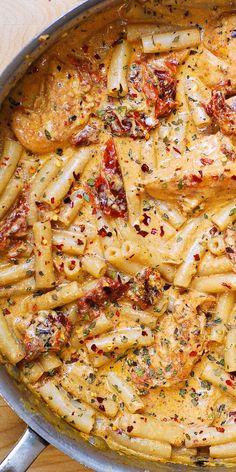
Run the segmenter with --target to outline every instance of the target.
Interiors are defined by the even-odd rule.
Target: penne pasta
[[[67,304],[76,300],[82,296],[83,292],[81,288],[76,281],[63,285],[59,285],[56,289],[39,296],[32,298],[30,297],[26,302],[27,307],[29,311],[35,312],[40,310],[51,309],[66,305]]]
[[[213,222],[214,223],[218,226],[221,231],[225,230],[228,226],[236,220],[236,209],[235,200],[234,200],[229,203],[213,214],[212,218],[211,218]]]
[[[76,257],[66,257],[66,259],[64,259],[63,265],[63,269],[66,276],[69,280],[73,281],[77,281],[79,277],[81,274],[82,269],[81,265],[81,261]]]
[[[65,198],[63,203],[62,204],[60,209],[60,213],[58,215],[58,220],[62,223],[67,227],[72,223],[78,214],[83,205],[85,201],[83,197],[84,193],[85,192],[81,189],[76,189],[67,197]]]
[[[135,413],[137,411],[143,409],[144,405],[143,401],[138,396],[133,386],[129,383],[113,372],[110,372],[107,378],[109,387],[117,394],[124,403],[127,408],[131,413]]]
[[[52,248],[52,232],[50,220],[45,222],[37,222],[33,224],[34,244],[35,266],[35,271],[36,289],[43,289],[53,287],[55,284],[55,277],[53,265]]]
[[[111,264],[119,270],[125,273],[130,275],[134,275],[141,271],[143,269],[143,265],[139,263],[131,261],[126,260],[122,255],[121,249],[116,247],[115,247],[110,246],[105,252],[105,259]]]
[[[160,33],[144,36],[142,38],[143,51],[146,53],[160,53],[179,50],[192,47],[197,47],[199,44],[201,39],[200,36],[200,31],[196,28],[191,28],[193,29],[179,30],[172,32]]]
[[[86,342],[86,346],[88,350],[90,355],[94,355],[98,351],[102,351],[103,353],[107,353],[115,351],[120,352],[125,351],[131,348],[136,347],[148,346],[152,344],[154,339],[151,331],[148,327],[144,330],[141,328],[124,328],[109,333],[92,340]]]
[[[104,257],[102,247],[100,241],[98,237],[97,237],[93,240],[89,241],[88,246],[87,244],[86,252],[83,257],[81,261],[82,269],[87,272],[94,277],[99,278],[105,274],[107,266]]]
[[[144,415],[134,414],[127,414],[120,417],[117,421],[116,427],[120,428],[130,436],[133,437],[138,437],[146,439],[161,441],[165,441],[176,446],[180,446],[184,439],[184,430],[177,424],[173,422],[162,422],[158,419],[153,417],[149,417]]]
[[[228,273],[224,274],[218,274],[206,276],[199,277],[195,277],[192,282],[191,288],[200,292],[219,293],[226,292],[232,290],[236,290],[236,274],[232,273]]]
[[[23,149],[20,143],[7,138],[5,141],[3,150],[2,155],[0,159],[0,195],[2,194],[11,178],[16,168],[21,156]]]
[[[124,40],[121,43],[116,45],[113,50],[110,64],[108,74],[108,83],[107,87],[108,91],[108,95],[115,97],[122,97],[126,95],[128,91],[127,72],[128,67],[131,53],[131,49],[129,43]]]
[[[220,236],[215,236],[215,237],[209,240],[208,243],[208,248],[211,253],[217,256],[219,256],[225,253],[225,245],[222,237]]]
[[[213,426],[209,427],[204,427],[189,428],[186,434],[185,444],[187,448],[198,447],[204,447],[211,446],[228,443],[235,440],[236,436],[236,424],[229,424],[222,427]]]
[[[5,298],[13,296],[22,295],[36,291],[36,287],[35,278],[33,277],[28,277],[28,278],[21,280],[15,284],[9,285],[5,287],[0,287],[0,298]]]
[[[123,303],[118,307],[118,311],[121,316],[124,316],[125,319],[129,319],[145,326],[147,326],[151,328],[155,328],[157,322],[156,317],[151,315],[147,312],[142,310],[136,309],[135,309],[130,305]],[[155,313],[156,316],[159,313]]]
[[[3,191],[0,197],[0,219],[2,219],[14,203],[16,200],[20,192],[22,191],[23,187],[23,180],[19,177],[13,176],[10,180],[6,187]]]
[[[36,203],[40,200],[40,198],[45,190],[55,177],[56,177],[60,170],[62,163],[56,157],[52,156],[42,165],[42,167],[35,176],[32,185],[29,196],[29,212],[27,218],[29,225],[33,225],[37,220],[37,207]]]
[[[233,268],[232,263],[228,257],[226,256],[220,256],[216,257],[211,254],[213,253],[207,252],[206,252],[199,264],[198,268],[198,272],[197,270],[199,276],[204,276],[227,273],[232,271]]]
[[[67,254],[74,255],[81,255],[83,254],[85,250],[86,240],[83,235],[79,234],[78,233],[73,231],[53,230],[52,233],[52,243],[58,250]]]
[[[198,265],[206,250],[206,245],[203,241],[196,240],[190,247],[188,252],[185,257],[184,261],[177,270],[174,280],[174,284],[181,287],[188,288],[190,284],[193,277],[196,274]]]
[[[102,313],[102,314],[98,316],[95,320],[77,329],[76,330],[75,334],[78,339],[86,339],[87,337],[96,336],[102,334],[111,330],[113,326],[112,322],[106,315]]]
[[[224,358],[225,360],[225,370],[228,372],[234,372],[236,369],[236,306],[234,305],[231,310],[228,317],[227,328],[227,332],[225,340]]]
[[[144,36],[151,35],[161,32],[169,32],[173,31],[173,27],[168,25],[158,25],[155,23],[135,23],[131,24],[127,24],[127,41],[132,42],[136,41]]]
[[[85,167],[91,158],[92,156],[89,148],[83,148],[79,151],[74,153],[74,155],[68,160],[49,186],[46,189],[42,196],[41,200],[46,203],[50,205],[51,208],[55,209],[60,204],[62,200],[68,192],[71,186],[75,181],[77,176],[82,173]]]
[[[34,362],[25,362],[19,367],[21,380],[26,384],[33,384],[39,380],[42,376],[44,374],[44,370],[40,362],[36,361]]]
[[[89,433],[93,427],[94,421],[94,410],[90,407],[80,402],[71,401],[64,391],[56,386],[53,381],[47,381],[46,383],[39,387],[39,392],[43,399],[58,416],[62,416],[68,423],[72,425],[77,429],[85,433]]]
[[[143,438],[131,438],[125,434],[119,434],[121,433],[110,430],[106,441],[111,448],[117,450],[117,449],[124,453],[133,454],[141,458],[146,459],[153,461],[157,461],[159,459],[169,459],[171,456],[171,446],[168,442],[147,439]]]
[[[206,111],[204,105],[206,101],[206,93],[204,97],[202,90],[204,90],[204,85],[200,81],[193,77],[188,76],[185,83],[185,88],[193,120],[196,127],[201,130],[206,130],[210,126],[212,121],[209,115]],[[210,99],[210,92],[209,97]]]
[[[3,265],[0,269],[0,286],[11,284],[19,281],[34,274],[35,268],[35,262],[33,258],[31,258],[17,265],[11,264]]]
[[[201,378],[209,382],[215,386],[219,388],[224,392],[228,393],[234,397],[236,397],[236,384],[231,378],[230,374],[226,373],[223,368],[222,368],[215,362],[208,362],[204,368],[204,369],[201,374]]]
[[[215,458],[223,459],[226,458],[235,457],[236,455],[236,442],[228,442],[230,443],[215,445],[217,446],[211,446],[209,449],[210,457]]]
[[[10,329],[4,316],[1,312],[0,315],[0,346],[1,352],[3,355],[10,363],[15,364],[22,360],[25,356],[25,352],[23,347],[18,341],[10,330]]]
[[[113,398],[109,398],[109,391],[105,388],[103,388],[100,395],[96,391],[96,389],[92,386],[88,386],[86,379],[89,378],[93,378],[94,374],[92,370],[86,366],[80,365],[78,363],[74,363],[64,369],[65,376],[61,380],[61,384],[65,390],[66,390],[75,398],[83,401],[99,412],[104,414],[104,415],[112,418],[115,417],[118,411],[118,407],[117,403]]]
[[[54,370],[59,368],[62,364],[62,363],[58,356],[53,352],[48,352],[46,353],[41,355],[38,360],[43,369],[43,372],[53,372]]]
[[[235,298],[235,292],[227,292],[219,295],[214,316],[212,320],[212,325],[210,331],[210,340],[220,343],[223,341],[226,331],[226,325],[228,322],[230,315],[232,311]]]

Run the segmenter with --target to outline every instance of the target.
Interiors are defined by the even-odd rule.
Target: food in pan
[[[3,104],[1,113],[0,208],[0,345],[2,362],[16,367],[20,380],[56,414],[82,433],[85,438],[101,438],[111,449],[154,461],[169,461],[190,464],[236,460],[236,296],[236,65],[236,14],[223,6],[186,8],[186,1],[178,6],[146,3],[121,6],[86,22],[66,34],[33,65]]]

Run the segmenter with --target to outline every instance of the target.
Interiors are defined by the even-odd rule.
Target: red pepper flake
[[[144,225],[148,226],[151,221],[150,215],[149,217],[145,212],[143,215],[143,221],[142,221]]]
[[[77,245],[83,245],[84,243],[81,239],[77,239]]]
[[[85,225],[84,224],[80,224],[79,227],[80,227],[80,231],[83,232],[85,231]]]
[[[207,158],[201,158],[200,161],[203,166],[209,165],[213,164],[214,160]]]
[[[143,165],[142,163],[141,170],[144,172],[149,173],[150,170],[148,165],[144,163]]]
[[[132,432],[133,428],[133,426],[129,426],[128,425],[127,430],[128,433]]]
[[[223,282],[222,285],[223,286],[229,289],[232,289],[232,286],[229,284],[225,282]]]
[[[135,226],[134,224],[134,227],[137,232],[140,236],[145,237],[148,235],[148,232],[143,230],[141,230],[140,226],[136,224]]]
[[[195,351],[191,351],[189,355],[191,356],[189,357],[196,357],[197,356],[197,352]]]
[[[105,408],[104,405],[99,405],[99,409],[104,412],[105,412]]]
[[[91,345],[91,350],[94,352],[98,351],[97,350],[97,346],[94,344]]]
[[[210,229],[209,233],[212,235],[215,235],[217,232],[218,231],[216,226],[214,226]]]
[[[51,199],[51,203],[54,204],[55,202],[55,198],[53,196]]]
[[[173,146],[174,151],[181,155],[181,153],[179,149]]]
[[[233,384],[232,380],[226,380],[226,382],[225,382],[227,386],[234,387],[234,382]]]
[[[221,433],[224,433],[225,432],[225,428],[221,427],[216,427],[216,430]]]
[[[158,232],[159,231],[155,228],[152,228],[151,233],[152,235],[156,235]]]
[[[62,251],[64,246],[64,244],[58,244],[60,245],[56,245],[56,248],[60,251]]]
[[[199,254],[194,254],[194,259],[195,261],[199,261],[200,259],[200,258]]]
[[[142,332],[142,336],[148,336],[147,332],[143,330]]]
[[[236,180],[236,175],[234,175],[230,178],[233,180]]]
[[[7,315],[11,313],[9,309],[8,308],[4,308],[3,311],[4,315]]]
[[[160,236],[163,237],[165,233],[164,230],[163,226],[160,226]]]
[[[83,46],[82,44],[82,49],[84,53],[87,53],[89,48],[88,49],[88,45],[84,44]]]
[[[97,399],[98,403],[102,403],[104,400],[105,399],[101,397],[97,397]]]
[[[99,229],[97,233],[98,233],[98,235],[104,238],[105,237],[110,237],[112,236],[112,232],[106,230],[105,227],[101,227],[103,228]]]

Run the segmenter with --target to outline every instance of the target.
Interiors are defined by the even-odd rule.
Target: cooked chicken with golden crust
[[[160,159],[157,172],[152,176],[146,186],[148,193],[154,197],[171,201],[178,199],[179,203],[186,197],[195,197],[204,202],[208,199],[221,199],[221,190],[224,190],[224,194],[236,194],[236,171],[235,148],[234,143],[228,138],[224,136],[220,133],[204,136],[198,140],[182,154],[175,158],[168,158],[168,153],[162,160]]]
[[[187,379],[194,365],[199,359],[204,349],[205,339],[205,314],[198,312],[198,307],[202,300],[197,296],[189,294],[182,295],[178,294],[178,298],[173,300],[167,312],[165,312],[157,326],[154,345],[146,348],[143,348],[128,356],[127,362],[130,367],[130,373],[133,381],[139,389],[144,391],[156,386],[168,387],[179,383]]]
[[[197,66],[196,71],[199,76],[208,86],[213,87],[217,86],[220,82],[231,79],[232,89],[235,89],[236,85],[236,67],[235,63],[236,41],[236,14],[223,14],[218,18],[217,23],[215,20],[209,23],[209,24],[206,28],[204,35],[204,46],[200,54],[197,59]]]
[[[67,145],[70,140],[74,143],[73,135],[77,135],[80,130],[82,130],[87,123],[92,112],[99,103],[104,85],[104,78],[101,72],[93,69],[92,64],[87,60],[80,61],[76,59],[70,65],[64,64],[58,61],[51,61],[48,73],[45,77],[39,94],[36,98],[32,109],[20,109],[15,112],[13,116],[13,130],[16,136],[23,145],[32,152],[41,153],[53,151],[62,146]]]

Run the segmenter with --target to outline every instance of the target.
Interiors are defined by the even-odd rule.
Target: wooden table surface
[[[78,4],[80,0],[0,0],[0,29],[1,33],[0,48],[0,73],[4,68],[18,52],[31,38],[58,17]],[[25,429],[25,425],[5,403],[0,397],[0,462],[11,448],[16,442]],[[89,469],[85,468],[51,446],[49,446],[41,455],[29,469],[32,472],[89,472]]]

